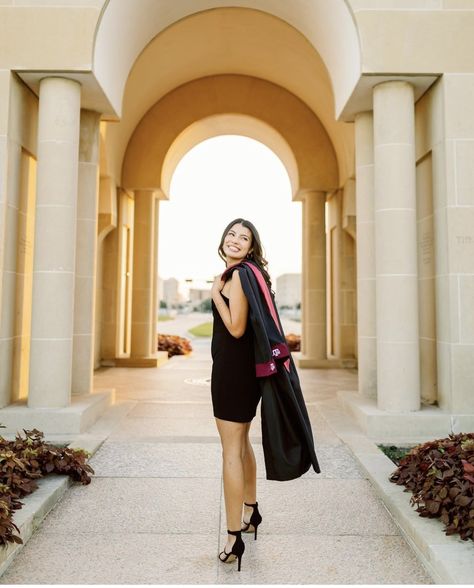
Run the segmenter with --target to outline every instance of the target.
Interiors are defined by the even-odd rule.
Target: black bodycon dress
[[[238,422],[250,422],[256,414],[256,409],[261,396],[259,384],[255,373],[254,336],[249,319],[244,335],[238,339],[232,336],[226,327],[213,301],[212,302],[212,310],[214,318],[211,351],[213,361],[211,379],[211,392],[214,416],[223,420]],[[229,307],[229,299],[222,294],[225,301]]]

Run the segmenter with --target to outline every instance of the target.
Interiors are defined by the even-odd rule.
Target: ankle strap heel
[[[249,523],[244,523],[245,527],[241,530],[244,532],[252,532],[252,529],[250,529],[250,525],[252,525],[254,529],[254,539],[257,540],[257,530],[258,526],[263,520],[261,515],[258,510],[258,502],[252,504],[244,502],[244,504],[253,508],[253,511]]]
[[[242,539],[241,534],[241,530],[235,531],[227,530],[228,534],[236,536],[236,539],[230,553],[225,552],[225,550],[219,554],[219,559],[224,562],[226,562],[229,556],[233,554],[237,557],[238,561],[238,571],[241,571],[241,562],[242,556],[245,550],[245,545]],[[225,559],[221,559],[220,556],[223,552],[226,556]]]

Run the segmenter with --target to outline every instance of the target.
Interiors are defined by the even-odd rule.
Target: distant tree
[[[160,306],[159,304],[160,309],[167,309],[167,302],[164,300],[160,300]]]
[[[194,310],[201,312],[210,312],[212,311],[211,298],[209,298],[202,301],[198,304],[194,306]]]

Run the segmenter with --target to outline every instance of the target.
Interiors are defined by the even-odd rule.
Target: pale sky
[[[225,263],[218,257],[217,250],[223,230],[232,219],[240,217],[250,220],[257,228],[269,263],[268,268],[274,285],[277,276],[286,273],[301,273],[301,202],[291,202],[291,190],[288,175],[280,159],[262,143],[245,137],[228,135],[209,139],[197,145],[185,155],[178,165],[172,179],[169,201],[160,201],[159,222],[158,270],[161,278],[175,277],[180,280],[190,278],[201,280],[211,279],[225,269]]]

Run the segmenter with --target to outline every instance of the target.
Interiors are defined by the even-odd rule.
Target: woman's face
[[[252,250],[252,235],[251,230],[238,223],[232,226],[225,237],[223,246],[224,252],[228,261],[231,260],[235,263],[246,258],[247,254]]]

